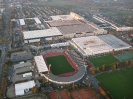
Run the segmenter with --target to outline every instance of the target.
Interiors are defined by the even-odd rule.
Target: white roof
[[[15,94],[18,95],[23,95],[24,94],[24,90],[27,89],[33,88],[35,85],[35,84],[34,80],[30,81],[21,83],[15,84]]]
[[[44,37],[48,37],[53,36],[62,35],[62,34],[56,27],[52,27],[52,28],[44,30],[39,30],[31,31],[27,31],[23,32],[24,38],[25,39],[31,39]]]
[[[39,74],[41,72],[47,72],[48,70],[47,66],[42,56],[43,55],[39,56],[35,56],[34,58],[36,65],[38,69]]]
[[[16,94],[16,96],[20,95],[18,96],[23,95],[24,95],[24,90],[19,90],[15,92]]]
[[[35,20],[37,24],[41,24],[41,20],[40,22],[39,18],[34,18],[34,20]]]
[[[107,35],[103,35],[97,36],[104,41],[109,45],[115,50],[120,49],[124,49],[132,47],[128,44],[119,39],[113,35],[109,34]]]
[[[61,20],[59,21],[64,20],[73,20],[73,17],[70,15],[57,15],[55,16],[51,16],[52,19],[58,21],[56,20]]]
[[[32,39],[34,40],[29,40],[29,43],[35,42],[39,42],[41,40],[39,39]]]
[[[28,77],[32,76],[32,72],[27,73],[23,74],[23,77]]]
[[[112,48],[105,42],[96,36],[90,36],[88,37],[74,38],[73,37],[72,41],[75,42],[78,47],[88,55],[90,55],[102,53],[108,52],[112,50]]]
[[[19,19],[20,25],[25,25],[25,23],[24,19]]]

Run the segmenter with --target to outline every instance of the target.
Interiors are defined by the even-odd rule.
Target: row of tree
[[[95,74],[107,71],[119,69],[131,66],[133,66],[133,60],[129,60],[131,61],[120,62],[116,62],[112,64],[108,65],[106,65],[106,64],[99,67],[91,67],[90,70],[92,74]]]
[[[9,60],[6,60],[3,71],[2,78],[2,82],[0,88],[0,95],[2,99],[2,96],[6,94],[6,90],[7,82],[7,75],[8,67],[10,63]]]

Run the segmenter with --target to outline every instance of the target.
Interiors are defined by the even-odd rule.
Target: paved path
[[[96,79],[94,75],[92,75],[90,71],[87,69],[87,74],[86,74],[89,78],[86,82],[86,84],[90,84],[88,83],[92,84],[92,87],[96,89],[97,92],[98,90],[98,83],[99,83],[97,79]]]

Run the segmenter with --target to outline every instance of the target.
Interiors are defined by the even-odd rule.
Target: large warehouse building
[[[128,49],[132,47],[128,44],[124,42],[116,37],[112,35],[108,34],[108,35],[93,36],[83,37],[77,38],[73,38],[70,43],[84,56],[91,56],[99,54],[108,53],[111,51],[115,50],[115,51]]]
[[[24,31],[23,34],[23,38],[25,43],[38,42],[39,42],[41,38],[43,38],[47,40],[57,39],[62,38],[67,38],[80,37],[94,35],[105,34],[107,33],[106,30],[103,29],[93,23],[90,22],[86,20],[82,17],[72,12],[71,11],[70,15],[63,15],[51,16],[52,20],[53,21],[49,21],[45,22],[49,28],[49,29],[38,30],[28,31]],[[24,23],[22,19],[21,18],[20,22],[21,20],[23,25]]]

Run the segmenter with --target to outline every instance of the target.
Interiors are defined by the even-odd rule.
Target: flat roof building
[[[27,31],[23,32],[24,39],[27,40],[39,38],[47,37],[58,36],[62,35],[62,34],[56,27],[52,27],[52,28],[44,30],[39,30],[31,31]]]
[[[30,81],[21,83],[15,84],[15,92],[16,96],[24,95],[26,89],[28,89],[28,90],[34,87],[35,85],[35,84],[34,80]]]
[[[11,59],[10,57],[11,61],[18,61],[29,60],[33,58],[33,54],[32,56],[31,52],[16,52],[11,54]]]
[[[32,66],[33,65],[29,62],[27,62],[23,63],[19,64],[21,63],[17,64],[15,64],[14,67],[14,69],[16,69],[24,67]]]
[[[48,68],[44,60],[42,55],[40,56],[36,56],[34,57],[35,63],[37,67],[39,73],[47,73],[48,72]]]
[[[109,53],[111,51],[115,50],[115,51],[127,49],[128,49],[132,47],[130,45],[126,43],[114,36],[109,34],[109,35],[92,36],[87,37],[73,38],[70,43],[71,44],[84,56],[88,56],[100,54],[105,53]]]

